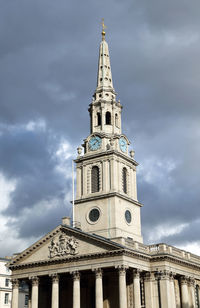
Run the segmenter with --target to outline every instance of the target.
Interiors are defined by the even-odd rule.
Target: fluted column
[[[153,288],[153,282],[155,281],[155,277],[153,272],[147,272],[145,275],[144,285],[145,287],[145,308],[153,308],[155,307],[154,303]]]
[[[80,276],[79,271],[78,273],[77,271],[72,273],[73,275],[73,308],[80,308]]]
[[[189,282],[188,280],[189,284],[189,307],[191,308],[195,308],[195,280],[193,278],[189,278]]]
[[[38,293],[39,285],[39,278],[37,277],[33,277],[31,278],[32,282],[32,299],[31,297],[32,307],[30,308],[38,308],[38,295],[39,291]]]
[[[188,286],[187,282],[188,284],[188,279],[184,276],[182,276],[181,279],[181,298],[182,308],[190,308],[189,305],[189,299]]]
[[[12,284],[12,302],[11,307],[14,308],[18,308],[18,304],[19,292],[19,280],[17,279],[13,279],[11,280]]]
[[[141,298],[140,294],[141,296],[140,287],[140,270],[136,269],[133,272],[133,290],[134,304],[134,308],[141,308]]]
[[[54,274],[50,277],[52,277],[52,304],[51,308],[59,308],[59,276],[56,274]]]
[[[163,308],[171,308],[171,298],[170,289],[169,276],[169,272],[165,271],[161,271],[163,272],[160,272],[160,288],[161,306]]]
[[[176,302],[175,289],[174,278],[174,274],[172,273],[170,273],[169,278],[170,287],[170,291],[171,297],[170,295],[171,299],[171,306],[169,307],[173,308],[176,308]]]
[[[119,308],[127,308],[127,300],[126,283],[126,267],[122,266],[118,268],[119,272]]]
[[[95,287],[96,303],[96,308],[103,308],[103,287],[102,274],[102,270],[100,269],[95,269]]]

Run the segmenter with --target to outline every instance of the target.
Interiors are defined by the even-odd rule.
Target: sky
[[[101,38],[101,18],[104,17],[107,26],[106,37],[109,47],[114,87],[123,106],[122,121],[123,133],[127,135],[135,152],[135,159],[140,163],[137,170],[138,200],[145,205],[141,209],[143,238],[146,244],[165,242],[200,255],[200,166],[199,162],[200,152],[200,27],[200,0],[128,0],[124,1],[114,0],[101,1],[87,0],[22,0],[14,1],[0,0],[0,228],[1,256],[10,255],[26,248],[39,238],[61,223],[61,217],[71,215],[72,184],[71,173],[72,159],[76,158],[76,149],[89,134],[89,115],[87,110],[95,90],[98,59],[98,51]]]

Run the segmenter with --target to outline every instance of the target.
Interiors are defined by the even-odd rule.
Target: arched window
[[[110,125],[111,123],[111,113],[107,111],[106,114],[106,125]]]
[[[99,190],[99,168],[97,166],[93,166],[92,168],[91,175],[91,189],[92,193],[98,192]]]
[[[115,126],[119,126],[118,119],[119,121],[118,115],[119,114],[115,114]]]
[[[127,169],[124,167],[122,170],[122,178],[123,192],[127,194]]]
[[[98,126],[101,125],[101,115],[99,111],[97,114],[97,124]]]

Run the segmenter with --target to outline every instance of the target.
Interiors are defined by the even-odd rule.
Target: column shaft
[[[181,283],[181,298],[182,308],[189,308],[189,294],[188,290],[187,279],[183,277],[182,276]]]
[[[176,308],[176,304],[175,289],[174,278],[172,274],[170,277],[170,286],[171,300],[171,308]]]
[[[195,308],[195,281],[192,279],[190,279],[189,282],[189,302],[190,308]]]
[[[145,276],[144,287],[145,285],[145,308],[154,308],[155,305],[154,304],[153,286],[153,284],[154,280],[155,282],[155,278],[153,273],[147,273]]]
[[[32,296],[31,300],[32,306],[31,308],[38,308],[38,293],[39,281],[38,277],[33,277],[32,280]]]
[[[11,307],[14,308],[18,308],[19,291],[19,281],[16,279],[12,279],[12,302]]]
[[[52,276],[52,306],[50,307],[55,308],[59,308],[59,279],[58,274],[57,276],[56,274]]]
[[[133,273],[133,285],[134,301],[134,308],[141,308],[141,298],[140,294],[141,296],[140,287],[140,272],[139,270],[135,270]]]
[[[160,288],[161,306],[163,308],[171,308],[171,299],[170,288],[169,277],[169,273],[165,271],[163,271],[162,273],[161,271],[160,284]]]
[[[95,272],[96,276],[95,285],[96,289],[95,287],[96,303],[96,308],[103,308],[103,286],[102,275],[102,271],[99,269],[98,268]]]
[[[79,272],[74,272],[73,275],[73,308],[80,308],[80,276]]]
[[[120,267],[119,270],[119,308],[127,308],[127,301],[126,284],[126,269],[124,267]]]

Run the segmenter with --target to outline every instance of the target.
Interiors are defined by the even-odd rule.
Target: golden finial
[[[101,21],[102,27],[102,40],[105,40],[105,29],[107,28],[104,23],[104,18],[102,18],[102,23]]]

